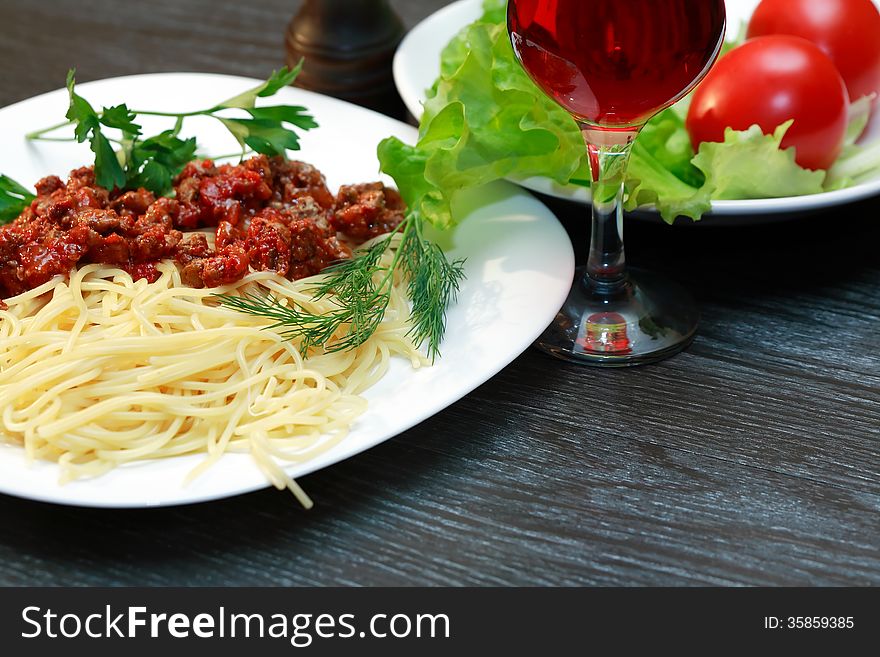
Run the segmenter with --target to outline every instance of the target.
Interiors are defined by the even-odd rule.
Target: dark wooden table
[[[306,513],[287,495],[271,490],[198,506],[146,511],[102,511],[59,507],[0,496],[0,583],[43,585],[293,585],[320,584],[393,585],[687,585],[691,584],[880,585],[880,202],[879,198],[778,225],[750,228],[672,228],[629,221],[627,247],[631,261],[677,278],[695,293],[704,311],[699,338],[687,352],[654,367],[604,372],[556,362],[531,349],[483,387],[421,425],[364,454],[301,480],[318,505]],[[288,0],[217,3],[207,0],[116,1],[112,0],[0,0],[1,106],[60,86],[68,66],[77,65],[80,81],[140,72],[191,70],[260,76],[283,62],[282,34],[298,3]],[[581,259],[585,255],[586,223],[583,209],[553,202],[552,207],[569,228]],[[447,2],[443,0],[400,0],[394,3],[409,27]]]

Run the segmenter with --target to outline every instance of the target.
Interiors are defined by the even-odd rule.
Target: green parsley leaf
[[[34,200],[35,196],[26,188],[14,180],[5,175],[0,175],[0,223],[6,223],[18,217],[25,208]]]
[[[65,117],[69,120],[75,123],[75,136],[78,142],[85,142],[88,138],[89,132],[95,130],[99,130],[99,118],[93,107],[83,98],[75,93],[75,69],[69,69],[67,76],[66,85],[68,90],[70,101],[69,107]]]
[[[301,71],[303,64],[303,59],[302,58],[292,70],[285,67],[277,71],[273,71],[270,76],[257,92],[257,97],[268,97],[273,95],[282,88],[291,85]]]
[[[95,178],[97,184],[110,190],[117,188],[124,188],[126,181],[126,175],[112,146],[104,135],[98,130],[94,130],[90,143],[91,150],[95,153]]]
[[[300,106],[289,106],[282,105],[278,106],[274,106],[254,108],[250,108],[246,110],[254,119],[258,119],[277,122],[279,123],[284,122],[294,125],[304,130],[308,130],[319,127],[318,124],[311,115],[307,113],[307,108]]]
[[[257,97],[267,97],[273,95],[282,88],[291,85],[301,71],[303,62],[301,61],[291,70],[286,67],[273,72],[265,82],[251,89],[218,104],[214,109],[234,108],[243,109],[254,108]]]
[[[131,189],[142,186],[160,195],[170,191],[171,181],[195,155],[195,140],[182,140],[177,137],[185,117],[199,115],[212,117],[222,122],[239,144],[244,154],[248,147],[261,154],[286,157],[286,150],[299,150],[299,136],[291,127],[309,131],[319,125],[304,107],[280,105],[256,108],[256,99],[273,95],[294,81],[303,66],[301,61],[293,70],[285,68],[273,72],[266,81],[243,93],[208,109],[180,114],[142,111],[142,114],[176,117],[175,128],[139,142],[143,129],[136,121],[139,112],[123,103],[98,111],[75,91],[75,68],[68,71],[67,84],[70,102],[66,117],[73,123],[77,142],[89,141],[95,156],[95,175],[98,183],[109,188]],[[243,109],[251,118],[227,118],[218,113],[228,109]],[[101,133],[102,126],[119,130],[123,133],[118,141]],[[111,141],[117,141],[121,147],[118,154],[113,152]],[[36,139],[45,131],[33,133]]]
[[[129,178],[128,186],[134,188],[138,188],[142,187],[149,190],[158,195],[163,195],[171,189],[174,176],[168,168],[152,159],[145,164],[140,172],[136,176]]]
[[[226,119],[222,117],[216,117],[229,131],[236,140],[241,148],[245,151],[245,140],[249,134],[248,128],[236,121],[230,119]]]
[[[108,127],[120,129],[128,135],[133,136],[141,135],[141,126],[134,123],[136,114],[130,110],[125,103],[108,108],[104,108],[100,116],[100,123]]]
[[[90,141],[90,148],[95,154],[95,175],[97,184],[111,189],[124,186],[126,181],[125,173],[113,148],[100,129],[102,118],[87,101],[75,92],[75,69],[69,69],[66,84],[70,99],[70,103],[66,117],[75,123],[75,135],[78,142]],[[117,124],[112,127],[122,126],[139,131],[139,127],[132,123],[133,116],[123,104],[110,109],[110,123]]]
[[[134,161],[140,163],[139,158],[152,159],[172,168],[177,167],[181,168],[195,156],[196,142],[195,138],[182,139],[178,137],[169,130],[137,143],[133,152]]]
[[[262,119],[233,119],[222,118],[221,120],[240,143],[244,143],[256,152],[270,156],[278,155],[286,158],[286,150],[299,150],[299,138],[296,133],[283,127],[280,122]]]
[[[181,139],[175,135],[173,130],[168,130],[142,141],[135,142],[131,150],[128,174],[127,188],[143,187],[159,195],[164,195],[171,190],[173,180],[186,164],[194,158],[197,146],[195,138]]]

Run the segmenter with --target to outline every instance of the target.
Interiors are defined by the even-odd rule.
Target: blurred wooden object
[[[402,23],[386,0],[305,0],[300,10],[289,24],[286,39],[287,62],[292,66],[305,57],[304,68],[296,82],[297,86],[340,98],[396,116],[403,116],[404,110],[393,83],[391,68],[393,55],[405,31]]]

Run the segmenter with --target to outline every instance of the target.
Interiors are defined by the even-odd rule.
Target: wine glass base
[[[613,296],[598,294],[585,281],[583,267],[576,271],[575,282],[564,305],[552,323],[535,343],[536,347],[557,358],[587,365],[605,367],[625,367],[657,362],[678,353],[693,341],[699,321],[699,312],[693,299],[688,292],[675,283],[654,274],[636,269],[629,269],[626,286]]]

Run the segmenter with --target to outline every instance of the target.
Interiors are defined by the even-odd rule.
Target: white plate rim
[[[365,451],[401,433],[450,406],[503,369],[531,345],[549,323],[566,298],[574,272],[574,251],[566,232],[552,213],[532,196],[509,183],[499,181],[462,200],[461,207],[472,214],[452,235],[451,257],[468,256],[469,279],[463,284],[460,303],[450,311],[449,335],[443,345],[445,354],[434,367],[414,373],[406,388],[430,387],[432,379],[442,380],[458,362],[453,334],[468,326],[455,323],[460,318],[469,322],[473,308],[467,305],[469,289],[483,294],[488,284],[501,285],[505,304],[519,296],[521,325],[500,327],[509,339],[500,358],[488,359],[477,372],[453,372],[457,386],[449,390],[433,405],[407,410],[406,420],[391,424],[383,434],[356,441],[364,417],[355,424],[351,433],[341,444],[346,448],[325,453],[303,465],[285,468],[293,477],[300,477]],[[267,480],[246,455],[228,454],[186,489],[181,478],[202,459],[201,455],[140,463],[118,468],[103,476],[59,486],[57,465],[41,462],[27,468],[22,447],[0,443],[0,493],[56,504],[105,508],[148,508],[206,502],[269,487]],[[358,135],[370,129],[413,141],[417,133],[412,127],[388,117],[342,101],[295,88],[286,88],[273,100],[326,108],[342,113]],[[169,89],[178,83],[188,88],[195,83],[216,87],[234,85],[233,94],[261,82],[257,79],[205,73],[161,73],[117,77],[80,84],[78,88],[85,97],[127,84],[154,83]],[[506,235],[522,231],[519,248],[539,249],[543,262],[525,261],[537,269],[503,270],[523,254],[493,251],[484,244],[480,249],[460,242],[469,235],[483,238],[486,231],[500,240],[496,249],[511,245]],[[58,89],[0,109],[0,137],[12,132],[21,135],[36,126],[9,128],[8,116],[23,112],[39,115],[35,109],[47,103],[65,102],[66,90]],[[151,490],[133,495],[125,494],[124,486],[142,485],[146,482],[178,487],[175,492]],[[512,298],[510,286],[514,280],[519,284],[532,278],[541,282],[525,296],[519,288]],[[411,372],[409,364],[399,361],[375,391],[401,370]],[[304,136],[302,158],[309,161],[307,143],[320,129]],[[229,482],[230,473],[244,473],[237,481]],[[368,391],[366,395],[374,404],[383,404]],[[57,173],[62,176],[66,171],[46,170],[42,175]],[[17,173],[7,167],[3,172],[15,178]],[[158,99],[151,108],[164,109]],[[3,167],[4,154],[0,154],[0,171]],[[182,107],[176,98],[173,107]]]

